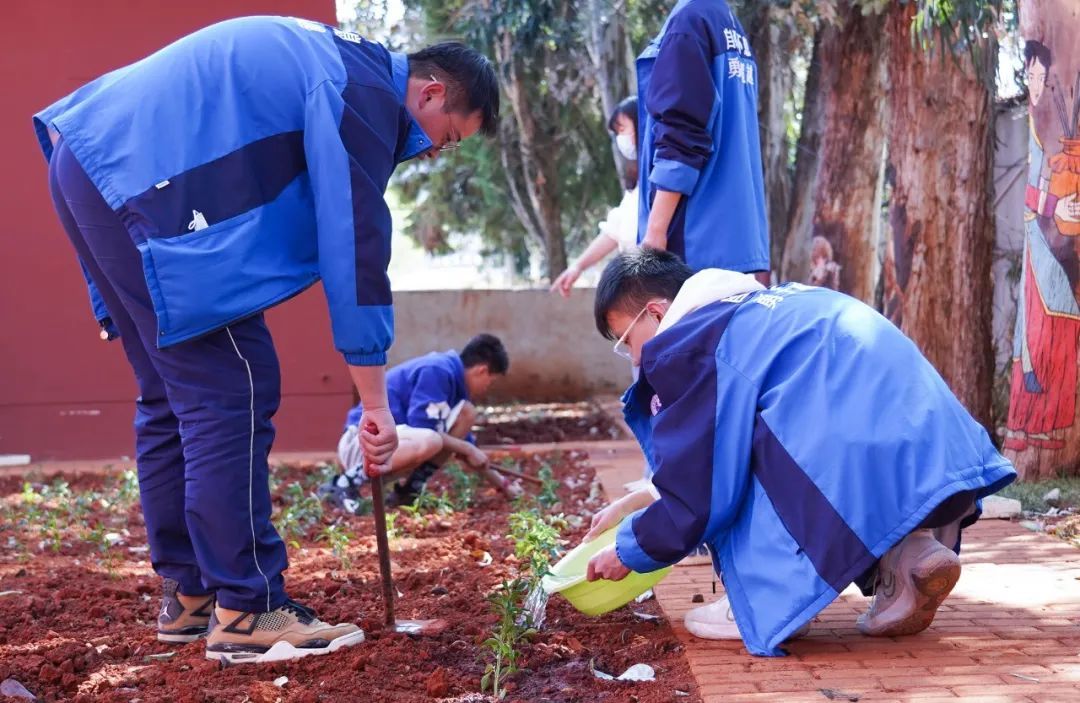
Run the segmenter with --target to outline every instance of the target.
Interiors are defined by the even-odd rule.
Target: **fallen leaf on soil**
[[[12,678],[7,678],[0,685],[0,696],[19,698],[30,700],[36,700],[36,696],[30,692],[18,681]]]

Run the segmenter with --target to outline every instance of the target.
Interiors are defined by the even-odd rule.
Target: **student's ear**
[[[446,92],[446,88],[443,83],[434,81],[429,83],[421,90],[422,102],[424,103],[440,99],[445,100]]]

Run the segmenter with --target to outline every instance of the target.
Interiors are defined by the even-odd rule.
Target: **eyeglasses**
[[[633,361],[632,351],[626,341],[631,331],[643,315],[647,310],[647,303],[636,316],[620,337],[616,342],[613,348],[613,352],[617,355],[629,361]]]
[[[438,148],[438,152],[447,152],[456,150],[460,148],[460,138],[451,138],[453,133],[453,126],[450,120],[449,112],[448,114],[448,129],[447,142],[442,145]],[[434,83],[442,83],[433,75],[429,76]]]

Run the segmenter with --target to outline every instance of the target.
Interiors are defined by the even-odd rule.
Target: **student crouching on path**
[[[711,268],[694,275],[674,254],[648,249],[616,257],[607,267],[596,292],[595,314],[598,331],[627,350],[640,365],[640,378],[623,398],[627,422],[654,468],[653,489],[624,497],[596,515],[589,537],[619,524],[616,544],[597,554],[589,563],[588,578],[622,579],[631,570],[645,573],[676,563],[704,541],[725,587],[726,597],[687,613],[686,626],[693,635],[714,639],[741,639],[752,654],[774,656],[853,581],[874,598],[857,627],[868,636],[909,636],[927,628],[960,576],[960,531],[979,516],[979,500],[1014,481],[1016,472],[911,341],[873,309],[839,292],[794,284],[765,289],[750,276]]]

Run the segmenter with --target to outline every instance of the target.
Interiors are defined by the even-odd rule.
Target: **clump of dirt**
[[[560,403],[490,406],[481,409],[481,416],[474,430],[478,443],[482,445],[498,445],[608,440],[623,438],[624,433],[600,407],[590,402],[576,403]]]
[[[413,516],[399,510],[393,521],[392,551],[399,618],[445,618],[450,626],[436,637],[411,637],[384,629],[372,517],[342,517],[310,499],[330,467],[294,463],[273,469],[275,520],[286,532],[291,561],[285,583],[291,596],[315,609],[324,620],[358,622],[368,634],[365,643],[333,654],[284,663],[227,667],[205,658],[202,642],[176,647],[157,642],[153,635],[161,581],[149,569],[144,528],[130,474],[123,477],[84,476],[43,484],[12,477],[0,479],[4,515],[0,539],[0,679],[14,678],[45,701],[171,701],[182,703],[262,701],[266,702],[481,700],[480,684],[489,656],[483,644],[497,621],[485,596],[519,569],[507,525],[513,506],[493,488],[468,482],[461,474],[442,472],[432,480],[431,493],[445,502]],[[700,700],[681,647],[667,622],[640,619],[632,611],[661,615],[654,600],[598,618],[585,617],[557,596],[551,600],[545,629],[521,646],[520,672],[509,678],[508,701],[672,701],[676,689],[692,693],[677,700]],[[566,515],[565,540],[572,545],[581,537],[598,500],[589,498],[595,475],[583,452],[556,452],[537,455],[492,456],[534,476],[547,464],[558,481],[557,504],[547,510]],[[597,680],[590,667],[617,674],[639,661],[655,667],[656,682],[634,684]],[[454,491],[468,491],[468,508]],[[536,502],[520,507],[540,511]]]

